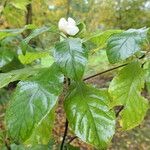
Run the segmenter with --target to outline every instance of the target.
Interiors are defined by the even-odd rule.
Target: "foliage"
[[[62,41],[56,43],[54,50],[54,58],[55,63],[50,67],[44,68],[40,64],[38,68],[31,65],[22,69],[0,74],[1,83],[1,87],[5,86],[9,83],[18,80],[20,80],[14,93],[6,112],[6,123],[9,137],[11,138],[12,142],[18,142],[23,143],[26,145],[47,144],[50,138],[50,133],[53,126],[54,118],[54,112],[58,97],[61,94],[63,86],[63,74],[72,81],[66,97],[64,105],[70,127],[80,139],[98,148],[106,149],[110,142],[115,132],[115,114],[112,108],[123,104],[124,108],[120,113],[121,118],[120,123],[124,131],[135,127],[141,123],[149,107],[148,101],[140,95],[142,89],[144,85],[145,78],[147,73],[145,69],[141,67],[142,61],[134,56],[141,48],[146,38],[148,29],[132,29],[125,31],[119,31],[104,32],[93,37],[93,36],[85,40],[74,37],[63,37]],[[89,43],[96,43],[94,46],[106,45],[107,55],[110,63],[114,63],[122,61],[127,61],[128,63],[114,78],[110,84],[109,91],[103,89],[99,89],[85,84],[82,80],[85,68],[88,58],[89,49],[87,49]],[[28,64],[32,64],[33,61],[43,57],[48,56],[48,53],[30,52],[26,52],[26,54],[19,54],[18,58],[23,65]],[[32,35],[38,35],[42,33],[41,30],[33,29],[34,31],[25,39],[20,40],[21,43],[27,39],[31,39]],[[5,65],[9,61],[11,62],[12,58],[7,55],[2,53],[4,61],[0,64]],[[25,43],[30,46],[29,41]],[[9,34],[8,37],[13,35]],[[18,36],[18,32],[15,36]],[[128,59],[130,56],[130,62]]]
[[[149,102],[141,93],[146,82],[148,91],[150,86],[149,74],[150,70],[149,63],[149,41],[148,36],[149,28],[121,30],[116,29],[114,30],[99,31],[87,35],[87,31],[83,22],[78,22],[77,25],[80,31],[74,36],[70,36],[65,33],[59,32],[56,25],[38,27],[32,24],[26,25],[22,28],[0,30],[0,87],[4,93],[10,83],[17,81],[17,85],[10,100],[8,96],[9,102],[5,113],[6,135],[0,136],[1,149],[7,149],[8,145],[13,150],[29,150],[40,149],[47,150],[51,148],[50,139],[52,138],[51,133],[54,125],[55,115],[55,110],[57,106],[59,96],[63,93],[65,95],[64,102],[64,108],[66,115],[67,121],[72,132],[83,141],[98,149],[105,150],[110,144],[115,133],[116,123],[118,119],[122,130],[127,130],[132,129],[140,124],[143,120],[149,108]],[[100,50],[106,52],[109,63],[115,65],[120,64],[120,66],[103,72],[107,72],[112,70],[119,69],[118,73],[114,77],[111,82],[108,89],[102,89],[88,84],[84,81],[94,77],[84,78],[86,67],[90,58],[94,54],[99,52]],[[34,1],[24,0],[19,4],[17,0],[13,0],[4,8],[4,13],[14,7],[21,11],[26,11],[26,5],[30,3],[34,4]],[[90,5],[86,5],[83,11],[76,1],[68,6],[86,14],[88,17],[89,13]],[[63,150],[80,149],[72,146],[68,143],[62,143],[59,149]],[[66,6],[66,1],[59,1],[56,8],[57,13],[52,16],[56,15],[61,12],[57,8]],[[115,114],[116,107],[123,107],[120,111]],[[49,44],[44,44],[43,39],[48,40]],[[120,7],[126,4],[120,2]],[[2,139],[9,139],[9,143]],[[91,1],[91,5],[96,5]],[[7,103],[2,100],[1,103]],[[50,40],[48,37],[52,37]],[[101,74],[99,73],[93,76]],[[65,135],[63,140],[65,141]]]

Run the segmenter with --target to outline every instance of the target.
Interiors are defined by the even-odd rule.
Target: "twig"
[[[85,81],[100,75],[114,70],[125,66],[129,64],[127,63],[125,64],[124,64],[117,66],[113,68],[111,68],[109,69],[98,73],[88,77],[82,80]],[[137,59],[142,59],[146,57],[146,54],[150,53],[149,52],[148,50],[148,52]]]
[[[84,80],[85,81],[100,75],[114,70],[125,66],[127,65],[127,63],[113,68],[111,68],[109,69],[98,73],[88,77],[82,80]]]
[[[79,137],[75,136],[71,138],[68,142],[68,144],[69,144],[74,140],[78,138]]]
[[[68,120],[66,118],[65,129],[63,138],[60,148],[60,150],[63,150],[65,142],[66,136],[67,136],[68,128]]]
[[[67,10],[66,17],[68,18],[70,14],[70,6],[71,0],[67,0]]]
[[[66,118],[65,129],[62,142],[60,148],[60,150],[63,150],[65,144],[66,136],[67,138],[68,126],[68,120]],[[66,78],[68,86],[69,88],[71,81],[69,78]]]

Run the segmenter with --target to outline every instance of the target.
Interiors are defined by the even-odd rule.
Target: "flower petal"
[[[67,25],[68,27],[68,23],[65,18],[61,18],[59,21],[58,26],[59,30],[65,32],[65,29]]]
[[[70,17],[68,19],[68,24],[71,25],[76,26],[76,23],[74,19]]]
[[[79,28],[76,26],[72,26],[68,25],[66,30],[67,34],[72,36],[76,35],[79,31]]]

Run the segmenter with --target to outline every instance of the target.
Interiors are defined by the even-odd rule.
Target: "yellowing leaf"
[[[124,106],[124,108],[121,112],[120,114],[121,118],[121,122],[120,120],[121,125],[124,130],[128,130],[133,128],[139,125],[144,118],[149,107],[148,101],[143,97],[140,95],[141,91],[144,86],[145,72],[141,67],[139,62],[133,62],[125,67],[121,70],[119,72],[114,78],[110,84],[109,91],[110,95],[112,96],[113,100],[111,104],[112,107],[122,105]]]

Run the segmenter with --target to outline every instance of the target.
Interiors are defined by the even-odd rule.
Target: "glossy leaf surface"
[[[30,68],[25,68],[17,70],[14,70],[7,73],[0,73],[0,88],[1,88],[7,85],[11,82],[19,80],[24,80],[29,77],[37,74],[41,69],[37,68],[33,68],[29,67]]]
[[[76,87],[72,90],[69,93],[65,100],[65,109],[67,116],[68,121],[71,128],[78,137],[82,140],[102,150],[106,148],[110,142],[115,131],[115,116],[113,111],[109,110],[108,106],[110,98],[109,99],[108,92],[105,90],[101,90],[88,86],[83,83],[82,83]]]
[[[123,129],[126,130],[133,128],[139,125],[144,118],[149,107],[148,102],[145,98],[140,95],[141,91],[144,86],[145,72],[141,67],[139,62],[133,62],[125,67],[115,76],[110,85],[109,90],[110,94],[113,98],[112,104],[111,105],[112,107],[122,105],[124,106],[124,109],[120,112],[121,119],[120,123]]]
[[[87,53],[86,49],[83,48],[81,41],[81,39],[75,38],[77,39],[70,38],[56,44],[55,48],[55,52],[54,56],[57,63],[60,67],[62,72],[68,77],[74,80],[80,80],[82,78],[85,68],[85,66],[87,62]]]
[[[147,34],[148,30],[149,29],[143,28],[139,29],[130,29],[122,33],[113,35],[108,41],[107,48],[107,55],[110,63],[115,63],[125,59],[133,55],[138,51],[141,50],[141,45],[145,40],[147,38]]]
[[[57,65],[54,64],[53,66],[29,79],[28,80],[19,82],[19,83],[12,99],[6,113],[6,123],[9,134],[13,139],[17,141],[24,142],[26,141],[34,134],[38,136],[43,136],[50,126],[47,126],[47,128],[45,128],[45,124],[47,124],[47,118],[52,111],[57,102],[58,97],[62,90],[63,82],[63,78],[62,74],[58,71]],[[41,132],[41,128],[43,128],[43,132]],[[38,139],[37,136],[34,140]],[[49,118],[53,118],[53,115],[52,117]],[[37,134],[34,133],[37,132]]]

